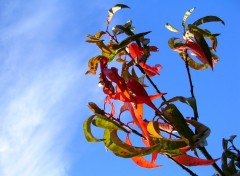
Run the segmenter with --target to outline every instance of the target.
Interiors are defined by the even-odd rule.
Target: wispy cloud
[[[71,90],[74,85],[79,79],[79,72],[76,65],[75,60],[70,58],[77,58],[77,53],[65,52],[54,46],[59,30],[59,26],[63,25],[64,19],[63,15],[61,21],[56,20],[57,8],[64,8],[53,1],[48,3],[44,2],[45,7],[32,3],[18,7],[13,3],[6,5],[7,9],[3,13],[8,19],[1,24],[1,31],[3,35],[0,38],[1,45],[0,88],[1,92],[0,97],[0,165],[0,175],[7,176],[14,176],[18,175],[23,176],[62,176],[67,175],[67,171],[69,164],[67,155],[64,151],[71,134],[71,130],[67,129],[71,126],[71,118],[65,118],[71,112],[64,112],[63,106],[67,109],[70,105],[66,104]],[[22,9],[26,10],[25,14],[18,11]]]

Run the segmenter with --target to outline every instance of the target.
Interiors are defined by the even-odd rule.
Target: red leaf
[[[132,157],[133,162],[139,166],[145,168],[150,168],[148,169],[153,168],[157,168],[161,166],[162,165],[159,165],[155,164],[155,160],[150,162],[151,161],[146,160],[144,157],[136,156],[134,157]],[[126,143],[130,145],[132,145],[128,135],[127,135],[126,139]]]
[[[155,46],[151,46],[149,47],[150,51],[154,52],[158,52],[159,51],[157,47]]]
[[[107,96],[104,101],[104,104],[108,103],[111,107],[111,115],[114,116],[115,114],[115,109],[114,105],[111,100],[110,96]]]
[[[160,69],[162,69],[162,66],[159,64],[158,64],[153,67],[152,67],[148,65],[143,62],[140,62],[139,64],[144,70],[147,75],[151,77],[156,75],[160,75],[159,72]]]
[[[133,59],[137,60],[137,59],[142,57],[142,53],[139,48],[137,44],[136,43],[132,43],[128,45],[129,51],[130,54]]]
[[[187,48],[192,52],[192,54],[196,56],[202,63],[206,64],[206,63],[213,69],[212,63],[209,62],[211,61],[209,61],[204,53],[204,52],[200,46],[196,43],[195,42],[187,41],[186,44]]]
[[[182,154],[184,155],[177,156],[172,158],[180,164],[187,166],[202,166],[211,165],[217,161],[218,159],[207,160],[194,157],[191,156],[186,154]]]
[[[133,94],[136,102],[139,104],[145,103],[146,104],[152,108],[156,111],[158,111],[158,110],[154,104],[152,102],[146,91],[142,85],[137,81],[133,79],[129,79],[127,83],[127,86],[128,88]],[[162,94],[160,95],[158,96],[160,96],[164,95]]]

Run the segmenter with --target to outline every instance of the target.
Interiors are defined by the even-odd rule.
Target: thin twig
[[[194,98],[195,98],[194,92],[194,88],[192,80],[190,71],[189,67],[189,63],[187,51],[184,53],[185,64],[188,76],[190,87],[191,96]]]
[[[212,160],[213,159],[206,149],[205,147],[198,147],[198,148],[208,160]],[[215,162],[214,164],[212,164],[213,167],[219,175],[220,176],[225,176],[225,174],[223,172]]]

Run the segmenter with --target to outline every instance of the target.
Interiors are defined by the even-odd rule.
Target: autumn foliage
[[[167,100],[165,97],[166,92],[160,92],[158,88],[154,83],[151,78],[160,75],[162,67],[159,63],[153,65],[147,64],[153,52],[158,52],[158,48],[150,44],[150,40],[146,36],[151,32],[144,32],[135,34],[135,29],[132,25],[132,21],[128,21],[122,25],[116,25],[110,31],[109,27],[112,18],[117,11],[129,7],[122,4],[118,4],[108,11],[106,30],[98,32],[94,35],[87,35],[87,42],[95,44],[100,50],[100,54],[90,59],[88,63],[89,69],[85,74],[99,75],[99,85],[102,89],[105,99],[101,107],[93,102],[89,102],[88,107],[94,114],[85,120],[83,126],[86,139],[90,142],[103,142],[107,149],[117,156],[125,158],[131,158],[133,162],[142,167],[147,168],[156,168],[162,165],[156,162],[159,155],[167,157],[185,168],[185,166],[214,165],[218,167],[215,163],[219,158],[213,159],[208,157],[204,159],[198,157],[198,151],[205,151],[206,140],[210,133],[210,128],[199,122],[196,100],[193,93],[189,97],[177,96]],[[186,12],[183,18],[181,31],[168,23],[164,26],[171,31],[180,34],[179,38],[176,37],[170,38],[168,43],[171,49],[179,54],[186,66],[187,72],[191,69],[198,70],[203,70],[209,68],[213,70],[219,58],[215,53],[217,46],[217,36],[220,34],[212,33],[209,30],[200,28],[201,24],[209,22],[219,22],[225,24],[221,19],[215,16],[208,16],[201,18],[191,24],[185,25],[189,15],[193,12],[194,8]],[[192,110],[192,118],[186,118],[176,105],[177,101],[188,105]],[[97,139],[93,134],[92,129],[92,125],[103,129],[103,136]],[[144,113],[146,108],[150,108],[154,113],[153,117],[146,116]],[[153,86],[157,93],[150,96],[147,90],[149,86]],[[143,144],[140,146],[133,145],[137,138]],[[115,110],[115,103],[121,103],[120,109]],[[155,105],[154,99],[160,99],[162,103]],[[111,66],[112,62],[116,62],[120,65],[116,67]],[[151,159],[147,160],[144,156],[151,155]],[[190,155],[188,151],[193,151],[194,155]],[[223,171],[217,169],[217,171],[224,175]],[[194,175],[191,171],[186,169],[190,174]],[[110,39],[106,42],[106,38]]]

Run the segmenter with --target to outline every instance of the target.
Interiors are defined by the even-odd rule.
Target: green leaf
[[[159,152],[165,151],[168,150],[175,150],[180,148],[185,147],[187,146],[187,142],[186,144],[185,140],[181,139],[175,139],[159,138],[153,138],[154,140],[155,145],[160,145],[161,147],[159,148]]]
[[[131,26],[132,22],[132,21],[129,20],[125,25],[116,25],[116,26],[112,28],[113,33],[115,36],[120,34],[124,33],[129,36],[134,35],[133,30],[135,29]]]
[[[224,21],[218,17],[216,16],[207,16],[203,17],[197,20],[193,23],[193,25],[198,26],[204,23],[211,22],[220,22],[224,25],[225,25]]]
[[[133,41],[140,40],[138,39],[150,33],[152,31],[147,31],[149,32],[145,32],[133,35],[123,40],[121,43],[117,44],[112,44],[112,48],[113,50],[117,50],[125,48],[127,45]]]
[[[89,102],[88,105],[89,109],[93,112],[95,113],[104,115],[104,111],[97,106],[94,102]]]
[[[208,63],[211,68],[213,69],[213,66],[212,55],[207,43],[204,38],[202,34],[201,33],[197,31],[193,31],[194,37],[197,43],[198,45],[199,43],[199,45],[203,51],[206,57]]]
[[[168,23],[166,23],[165,26],[167,29],[173,32],[179,32],[179,30],[178,30]]]
[[[168,42],[169,47],[174,50],[175,49],[184,45],[184,42],[183,44],[180,38],[178,38],[173,37],[169,39]],[[178,41],[180,42],[175,42]]]
[[[195,9],[195,7],[190,9],[185,13],[185,14],[183,18],[182,23],[183,28],[185,28],[185,25],[188,18]]]
[[[183,116],[179,110],[178,110],[176,106],[172,104],[168,104],[165,108],[162,109],[163,113],[164,114],[166,118],[170,123],[178,132],[183,138],[188,145],[192,146],[194,143],[193,137],[194,133],[192,131],[188,126]]]
[[[99,139],[98,139],[93,136],[91,130],[91,123],[95,116],[96,115],[93,115],[91,116],[84,121],[83,126],[84,133],[85,137],[88,142],[99,142],[103,140]]]
[[[93,124],[94,125],[101,128],[109,129],[113,129],[125,131],[127,133],[129,133],[126,129],[116,122],[109,118],[100,114],[96,114],[96,117],[94,118],[92,122]]]
[[[193,33],[193,31],[197,31],[201,34],[202,34],[203,37],[207,38],[211,41],[212,45],[212,49],[215,50],[216,50],[217,44],[217,40],[216,36],[221,35],[219,34],[213,34],[209,31],[205,29],[206,30],[196,27],[198,26],[190,25],[189,24],[188,28],[191,33]]]
[[[125,158],[130,158],[136,155],[136,154],[131,152],[126,149],[123,148],[119,146],[114,143],[113,142],[111,139],[111,131],[113,130],[106,129],[104,133],[104,136],[103,136],[105,147],[110,150],[117,156]]]
[[[194,117],[198,117],[197,105],[196,104],[196,99],[192,97],[186,98],[181,96],[177,96],[173,98],[172,98],[169,100],[162,103],[161,106],[177,101],[179,101],[188,105],[192,108],[194,113]]]
[[[207,145],[207,143],[206,139],[210,134],[211,130],[206,126],[199,122],[195,120],[187,120],[188,123],[195,127],[195,129],[197,132],[197,133],[194,137],[196,137],[196,139],[194,138],[194,141],[196,141],[195,145],[198,146],[202,147]]]
[[[202,64],[198,63],[195,61],[188,55],[187,59],[188,61],[188,65],[192,68],[196,70],[206,70],[204,69],[208,68],[208,64]],[[179,53],[180,57],[184,60],[182,61],[185,61],[185,59],[183,55],[183,53]]]
[[[228,148],[228,144],[229,140],[223,139],[222,140],[222,146],[224,151],[226,151]]]
[[[111,21],[114,14],[118,11],[124,8],[130,8],[126,5],[122,4],[116,4],[115,6],[110,9],[109,8],[108,14],[107,23],[107,27]]]

